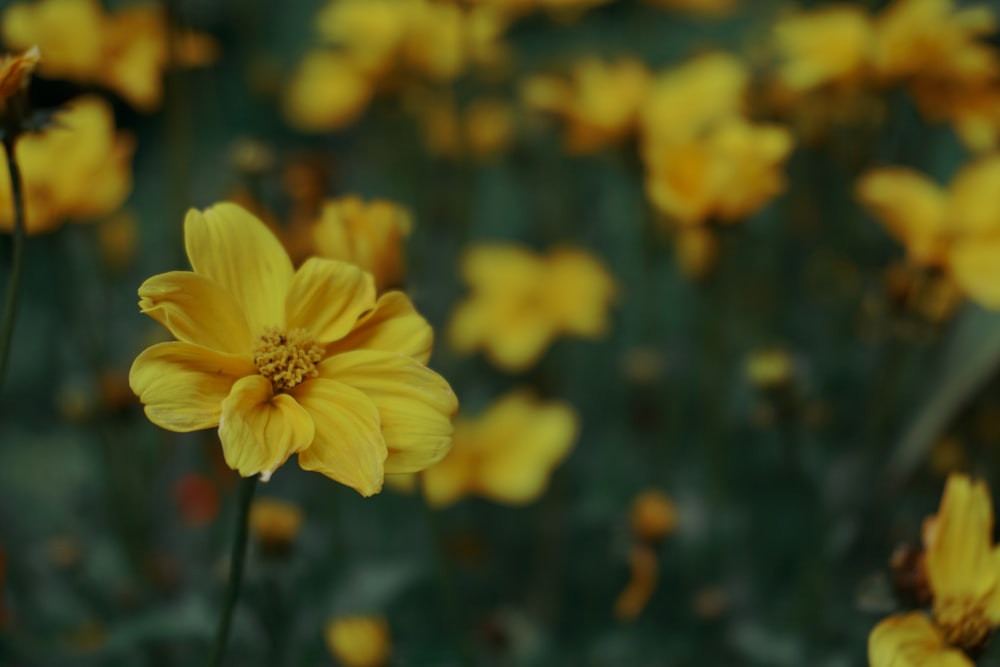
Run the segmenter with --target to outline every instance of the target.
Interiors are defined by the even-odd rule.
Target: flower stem
[[[224,655],[233,611],[238,598],[245,557],[248,534],[248,516],[257,481],[257,475],[242,479],[239,494],[236,534],[231,553],[229,576],[216,636],[208,662],[208,667],[220,667]]]
[[[21,173],[16,161],[14,149],[17,135],[8,134],[3,143],[6,154],[10,177],[13,208],[14,227],[13,234],[13,259],[2,319],[0,323],[0,388],[2,388],[7,366],[12,339],[24,262],[25,230],[23,193]]]

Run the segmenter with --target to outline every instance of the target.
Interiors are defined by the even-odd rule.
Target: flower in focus
[[[794,14],[779,21],[774,28],[775,42],[782,60],[778,74],[779,83],[788,93],[801,94],[827,85],[852,86],[859,82],[868,65],[872,41],[871,19],[865,10],[853,5],[833,4],[811,12]]]
[[[165,13],[158,5],[131,6],[110,15],[105,14],[97,0],[43,0],[32,4],[19,3],[9,6],[2,16],[4,41],[13,48],[26,48],[37,44],[45,56],[39,65],[39,72],[44,76],[67,79],[81,83],[98,83],[114,90],[140,111],[153,111],[160,105],[162,98],[162,74],[175,58],[174,64],[196,66],[211,63],[217,56],[218,46],[209,36],[191,32],[180,33],[171,45]]]
[[[522,97],[528,107],[562,117],[566,124],[565,142],[567,151],[575,154],[592,153],[621,140],[636,130],[639,110],[649,86],[650,74],[642,62],[628,57],[608,64],[594,58],[588,58],[575,64],[567,80],[552,76],[535,76],[527,80],[522,87]]]
[[[857,187],[857,197],[906,247],[910,261],[919,266],[940,268],[953,278],[956,284],[974,300],[990,308],[1000,308],[1000,277],[997,273],[1000,256],[1000,205],[994,199],[1000,185],[1000,155],[989,155],[978,159],[961,169],[946,190],[921,174],[910,169],[889,167],[872,170],[863,176]]]
[[[528,392],[518,391],[500,398],[476,419],[456,418],[453,449],[444,459],[422,473],[423,492],[429,504],[436,507],[448,506],[468,495],[478,495],[499,503],[515,505],[530,503],[542,495],[553,470],[570,452],[578,433],[578,418],[570,406],[560,402],[540,402]]]
[[[473,293],[453,313],[448,332],[450,342],[457,351],[468,353],[482,348],[494,364],[508,371],[523,370],[533,365],[556,336],[566,334],[595,339],[605,334],[609,327],[608,311],[616,293],[615,280],[596,258],[582,250],[567,248],[556,249],[547,256],[540,256],[523,247],[500,243],[477,245],[466,251],[462,259],[462,272]]]
[[[324,638],[328,648],[338,663],[346,667],[381,667],[387,664],[392,650],[388,624],[384,618],[372,616],[344,616],[329,620],[324,629]]]
[[[317,471],[368,496],[381,491],[384,473],[415,472],[439,460],[450,447],[451,417],[458,405],[446,381],[424,365],[429,357],[433,332],[403,293],[389,292],[377,299],[372,276],[356,266],[324,258],[309,259],[297,271],[276,237],[256,218],[236,205],[223,203],[202,212],[191,210],[185,220],[185,246],[194,271],[173,271],[149,278],[139,289],[141,310],[167,328],[178,340],[151,346],[134,360],[129,379],[151,422],[171,431],[185,432],[217,427],[227,465],[244,477],[260,474],[264,480],[296,452],[302,469]]]
[[[253,501],[250,510],[248,520],[250,529],[259,543],[268,551],[278,553],[286,551],[294,541],[298,534],[303,521],[302,510],[293,503],[270,497],[260,497]]]
[[[874,667],[907,664],[974,665],[963,652],[974,652],[983,647],[1000,621],[1000,552],[993,543],[993,510],[989,491],[983,481],[974,482],[964,475],[952,474],[948,479],[938,513],[925,520],[923,530],[926,570],[933,598],[931,619],[919,612],[891,616],[878,624],[869,637],[869,663]]]
[[[41,133],[21,136],[16,145],[16,157],[22,173],[25,199],[25,221],[27,234],[36,234],[51,231],[65,221],[89,222],[114,212],[128,196],[132,185],[131,160],[134,149],[134,140],[129,134],[116,131],[113,114],[109,105],[95,95],[77,98],[56,116],[56,122]],[[13,226],[10,181],[5,177],[0,179],[0,230],[9,231]]]
[[[411,214],[404,208],[387,200],[373,200],[367,203],[355,196],[348,196],[339,199],[329,200],[324,203],[319,219],[311,228],[313,254],[355,264],[374,276],[377,292],[402,285],[405,276],[405,261],[403,241],[411,232],[413,224]]]

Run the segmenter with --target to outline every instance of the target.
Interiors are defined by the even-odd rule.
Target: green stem
[[[16,162],[14,147],[17,135],[8,134],[3,143],[7,158],[11,184],[14,223],[13,244],[13,260],[4,309],[2,323],[0,323],[0,389],[6,373],[17,308],[17,304],[23,270],[25,238],[24,203],[21,173]]]
[[[229,577],[217,632],[208,663],[208,667],[220,667],[225,652],[233,611],[238,598],[245,557],[248,534],[248,516],[257,481],[257,475],[242,479],[239,494],[239,502],[237,514],[237,530],[231,553]]]

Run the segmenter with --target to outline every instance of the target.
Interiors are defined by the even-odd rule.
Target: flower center
[[[948,598],[936,601],[934,608],[934,616],[948,644],[970,651],[982,648],[988,639],[991,632],[991,624],[986,615],[981,601],[959,598]]]
[[[294,329],[286,333],[280,329],[272,327],[266,329],[259,337],[259,341],[253,353],[253,360],[261,375],[269,379],[276,391],[288,391],[305,380],[319,375],[315,365],[322,359],[324,350],[307,333],[304,329]]]

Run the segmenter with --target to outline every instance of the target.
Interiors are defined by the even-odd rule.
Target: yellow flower
[[[911,261],[924,266],[939,266],[945,269],[963,291],[979,303],[992,308],[1000,308],[1000,276],[998,272],[1000,253],[1000,205],[994,199],[1000,185],[1000,155],[993,154],[973,161],[958,173],[946,191],[921,174],[905,168],[885,168],[873,170],[862,177],[857,188],[858,198],[905,244]]]
[[[741,115],[745,105],[744,99],[749,82],[749,72],[743,63],[735,57],[721,53],[710,53],[698,57],[658,75],[651,86],[640,113],[642,130],[647,150],[652,150],[657,146],[696,138],[723,120]]]
[[[334,0],[326,5],[317,15],[316,22],[319,33],[326,41],[341,48],[344,54],[349,56],[363,72],[374,75],[384,74],[393,67],[395,58],[404,40],[406,29],[421,4],[419,0]]]
[[[3,39],[14,48],[26,48],[36,43],[45,55],[39,66],[39,72],[50,77],[65,78],[82,83],[96,83],[109,87],[141,111],[152,111],[160,105],[162,97],[162,72],[170,65],[171,48],[165,14],[160,6],[152,5],[127,8],[107,16],[96,0],[43,0],[37,3],[11,5],[3,15]],[[214,60],[218,47],[209,37],[195,33],[182,33],[174,47],[177,64],[201,65]]]
[[[319,50],[308,53],[292,77],[284,98],[284,113],[289,122],[297,128],[310,131],[322,131],[340,129],[353,123],[367,107],[375,91],[373,81],[352,59],[339,53]]]
[[[115,211],[127,197],[132,186],[131,159],[134,148],[133,137],[115,130],[113,113],[109,105],[97,96],[86,96],[73,101],[56,117],[56,123],[41,133],[24,135],[16,144],[16,155],[24,182],[26,230],[29,235],[50,231],[65,221],[83,222],[92,221]],[[13,225],[10,183],[5,175],[0,180],[0,230],[9,231]]]
[[[428,151],[437,156],[458,159],[470,158],[486,161],[503,152],[513,140],[515,129],[515,119],[509,104],[501,99],[484,97],[473,99],[463,111],[458,109],[450,92],[443,93],[416,89],[410,92],[405,102],[418,119]]]
[[[0,109],[4,108],[8,100],[26,88],[32,73],[40,61],[40,51],[36,45],[23,53],[16,55],[4,55],[0,61]]]
[[[961,651],[975,651],[983,647],[1000,621],[1000,551],[993,544],[993,511],[989,491],[984,483],[960,474],[952,474],[948,478],[938,513],[925,520],[923,531],[927,574],[933,598],[933,622],[921,613],[892,616],[884,620],[872,631],[869,641],[869,659],[872,667],[903,665],[973,665]]]
[[[540,402],[528,392],[520,391],[506,395],[494,403],[476,419],[456,418],[453,449],[443,460],[423,472],[422,477],[424,495],[430,505],[437,507],[449,505],[470,494],[478,495],[500,503],[516,505],[529,503],[540,497],[546,488],[551,471],[569,454],[578,433],[578,419],[571,407],[561,402]]]
[[[332,619],[325,625],[324,638],[328,648],[338,662],[345,667],[380,667],[387,664],[391,653],[391,642],[388,624],[384,618],[372,616],[345,616]]]
[[[129,381],[151,421],[168,430],[184,432],[217,427],[226,463],[244,477],[259,474],[266,479],[295,452],[303,469],[317,471],[368,496],[381,490],[384,473],[415,472],[439,460],[450,446],[451,422],[458,403],[446,381],[424,365],[430,354],[432,331],[401,292],[389,292],[376,299],[373,277],[351,264],[320,258],[309,259],[296,271],[280,243],[259,220],[234,204],[219,204],[203,212],[190,211],[185,220],[185,246],[194,272],[176,271],[153,276],[140,287],[140,309],[166,327],[179,340],[152,345],[133,362]]]
[[[413,223],[409,212],[401,206],[386,200],[374,200],[367,203],[354,195],[324,202],[319,221],[312,228],[314,254],[355,264],[374,276],[377,292],[402,285],[405,275],[405,258],[403,250],[403,241],[411,232]]]
[[[261,497],[254,500],[251,506],[248,519],[249,526],[258,541],[268,549],[275,551],[281,551],[287,549],[296,538],[303,522],[303,514],[301,509],[293,503],[275,498],[267,497]]]
[[[827,85],[849,85],[857,83],[868,65],[872,42],[873,31],[870,17],[864,9],[851,5],[835,4],[814,11],[795,14],[782,19],[773,27],[776,44],[782,59],[778,75],[779,82],[790,93],[803,93]]]
[[[522,89],[522,96],[527,106],[562,117],[566,124],[565,142],[567,151],[575,154],[592,153],[621,140],[636,130],[639,110],[650,84],[650,75],[644,64],[628,57],[612,63],[605,63],[595,58],[588,58],[575,64],[567,80],[551,76],[536,76],[527,80]]]
[[[648,146],[645,155],[647,169],[646,192],[653,204],[667,217],[684,225],[697,225],[713,220],[728,222],[737,221],[755,212],[784,189],[784,175],[781,169],[793,146],[791,132],[779,125],[754,125],[740,118],[734,117],[718,124],[703,137]]]
[[[609,329],[608,310],[616,292],[614,279],[597,259],[582,250],[564,248],[555,250],[543,258],[523,247],[504,244],[476,245],[467,251],[462,260],[462,271],[473,292],[470,298],[458,306],[453,314],[448,333],[450,342],[457,350],[467,353],[482,348],[493,363],[504,369],[512,371],[524,370],[534,364],[554,338],[563,333],[594,339],[601,337]]]

